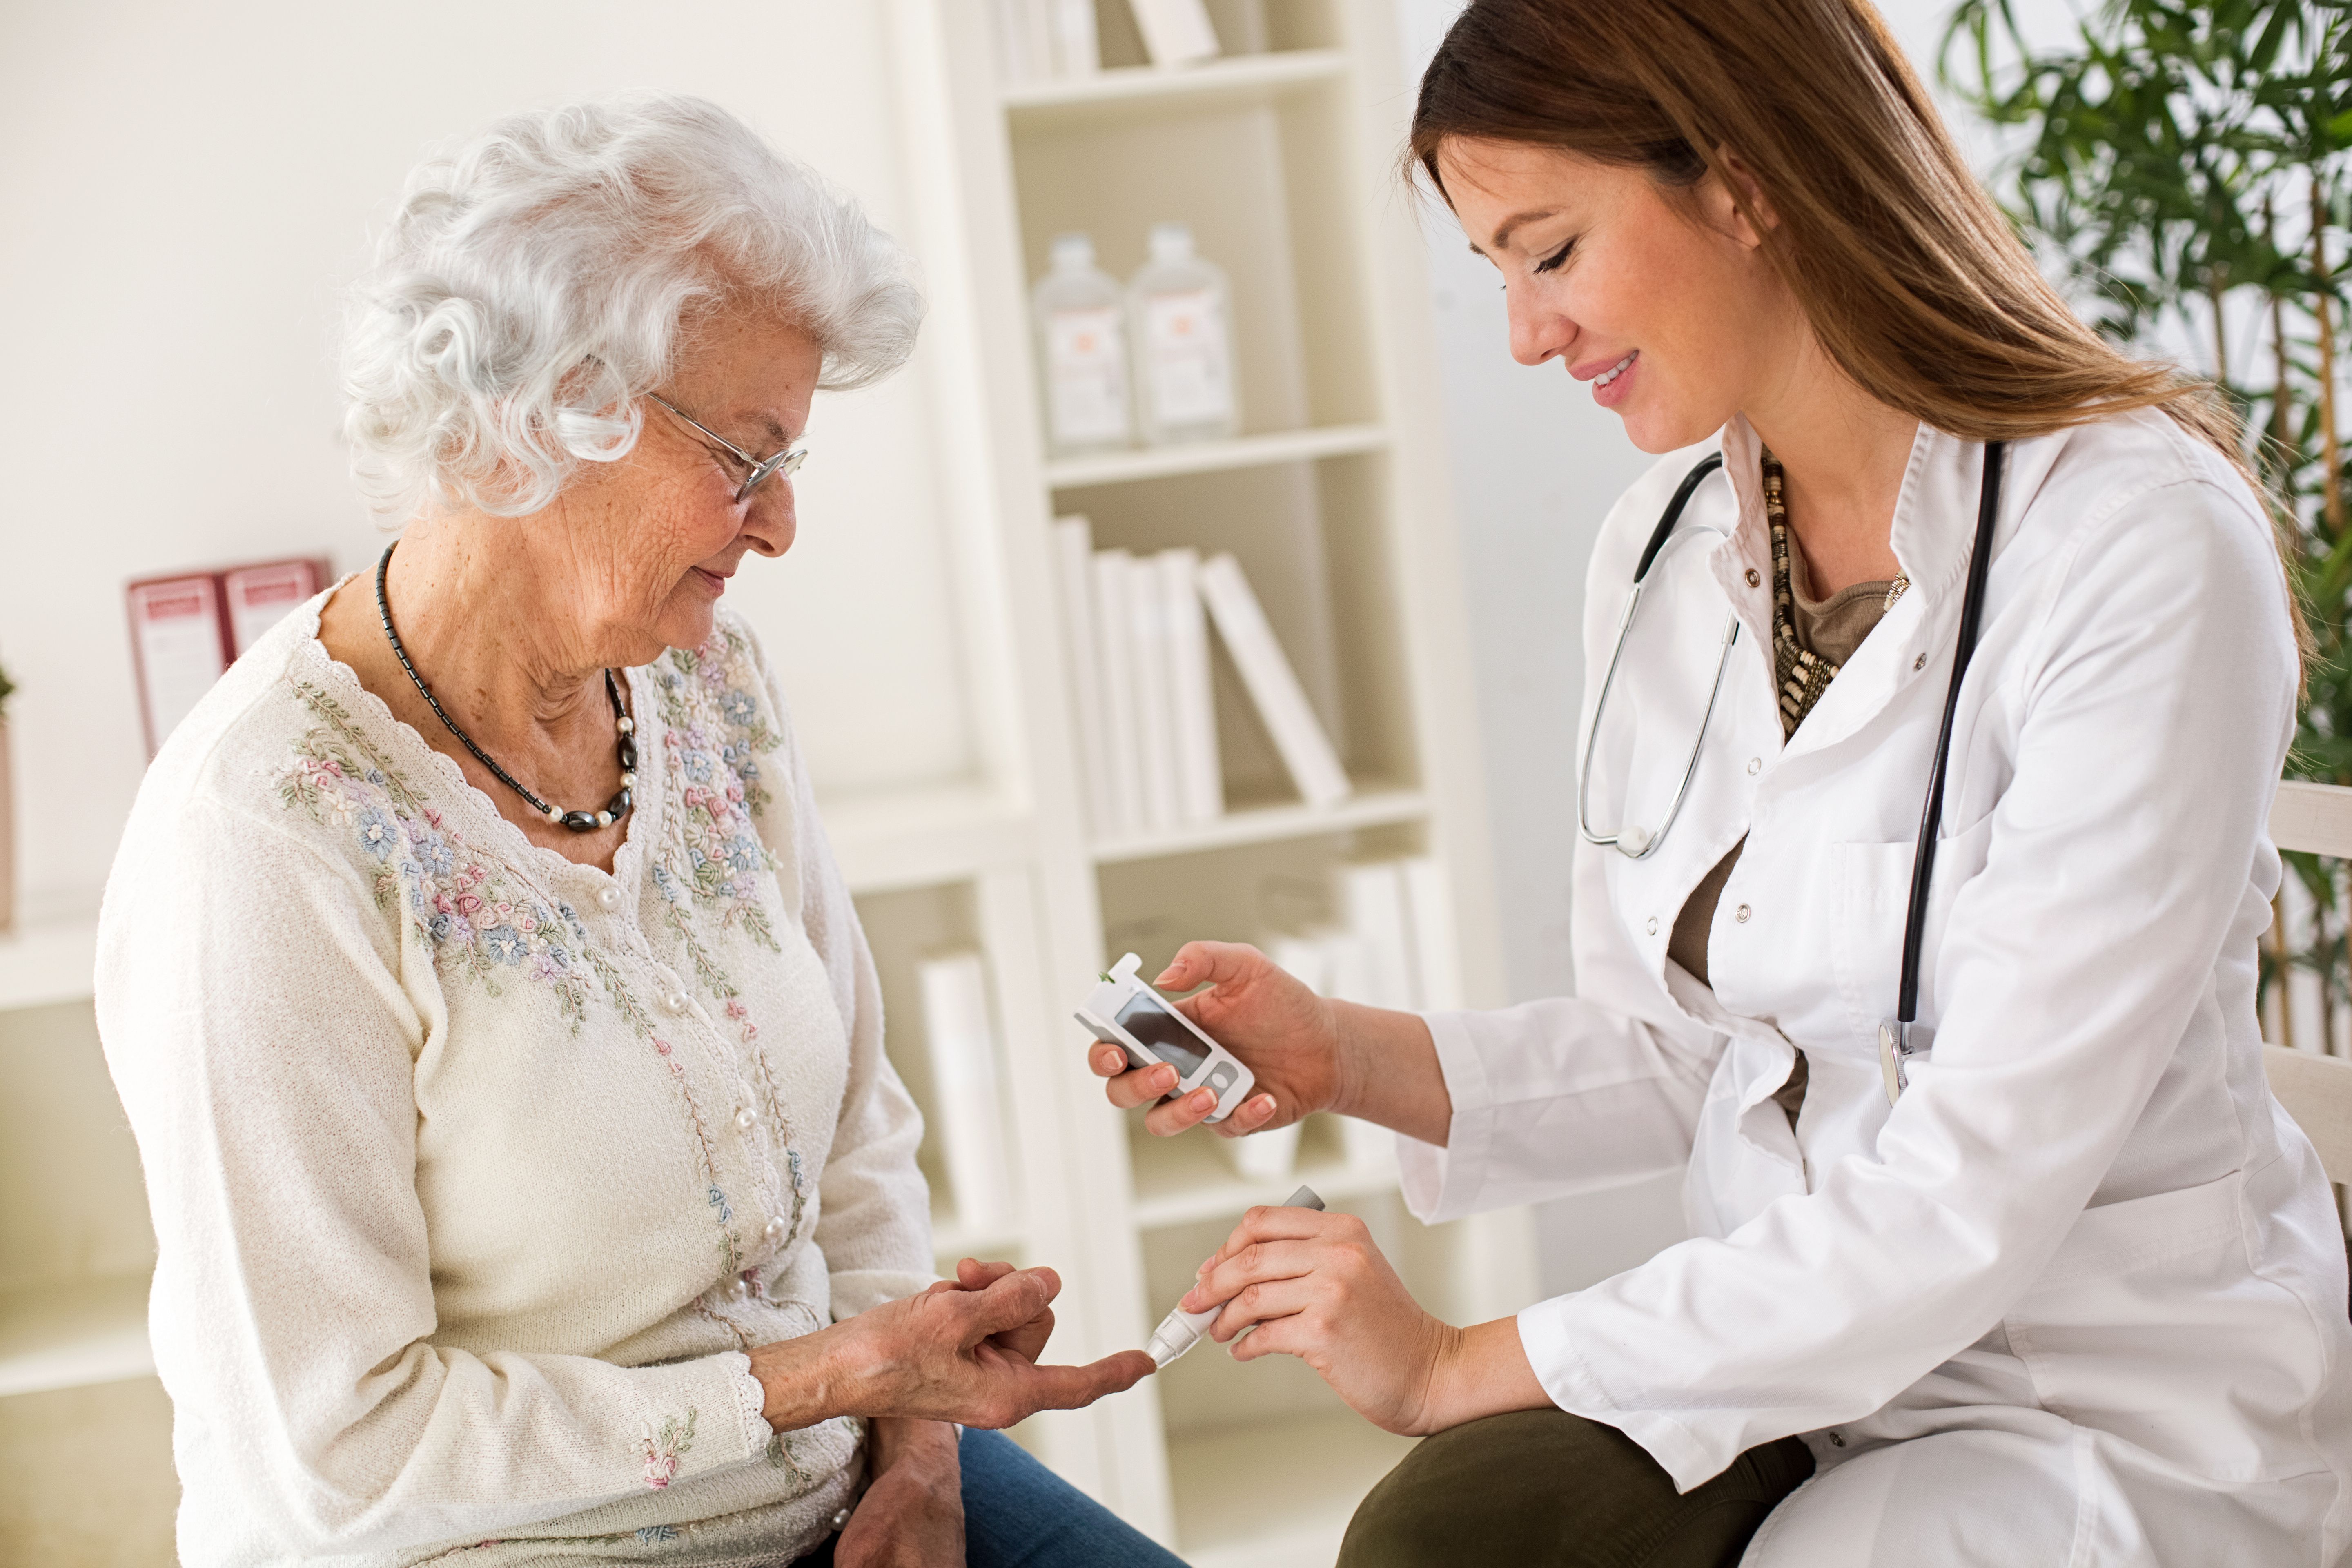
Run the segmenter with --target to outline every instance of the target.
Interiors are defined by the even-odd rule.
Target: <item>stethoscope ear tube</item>
[[[1960,689],[1977,644],[1998,516],[2006,443],[1996,441],[1985,444],[1979,514],[1955,647],[1955,663],[1944,706],[1916,850],[1901,960],[1896,1015],[1881,1031],[1882,1063],[1891,1104],[1907,1084],[1906,1058],[1915,1052],[1911,1038],[1916,1019],[1924,933],[1942,813],[1948,763]]]

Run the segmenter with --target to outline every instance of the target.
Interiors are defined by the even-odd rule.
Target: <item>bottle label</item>
[[[1228,338],[1221,301],[1213,289],[1197,289],[1152,294],[1144,302],[1147,377],[1154,421],[1161,426],[1179,426],[1230,420],[1234,413]]]
[[[1129,437],[1128,385],[1119,310],[1115,307],[1052,310],[1047,319],[1048,407],[1052,438],[1056,445],[1068,446],[1124,440]]]

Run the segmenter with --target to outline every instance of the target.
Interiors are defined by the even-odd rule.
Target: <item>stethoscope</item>
[[[1916,1023],[1923,931],[1941,820],[1948,753],[1961,684],[1976,647],[1998,513],[2005,442],[1986,443],[1977,524],[1956,641],[1955,664],[1942,714],[1916,851],[1907,907],[1895,1016],[1880,1023],[1879,1047],[1885,1090],[1892,1105],[1907,1086],[1909,1058],[1931,1049],[1930,1032]],[[1679,814],[1693,779],[1741,625],[1735,612],[1727,623],[1706,709],[1673,796],[1654,830],[1629,824],[1606,836],[1591,826],[1588,803],[1591,774],[1603,714],[1648,574],[1666,548],[1691,497],[1705,479],[1723,466],[1721,453],[1709,454],[1690,470],[1675,489],[1638,561],[1587,735],[1577,797],[1580,833],[1590,845],[1613,847],[1629,858],[1641,861],[1654,853]]]

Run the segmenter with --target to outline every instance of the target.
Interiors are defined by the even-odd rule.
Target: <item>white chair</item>
[[[2352,1061],[2266,1044],[2264,1051],[2266,1071],[2273,1093],[2315,1144],[2329,1179],[2338,1184],[2352,1184]],[[2352,789],[2288,780],[2281,783],[2271,817],[2272,835],[2280,849],[2313,852],[2335,858],[2352,858]]]

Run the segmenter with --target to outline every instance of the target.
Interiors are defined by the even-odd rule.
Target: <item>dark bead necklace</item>
[[[397,544],[395,540],[381,555],[375,576],[375,591],[382,624],[395,657],[432,710],[478,761],[550,822],[583,833],[607,826],[626,816],[631,808],[637,757],[634,739],[634,721],[625,711],[614,672],[608,668],[602,673],[616,721],[622,786],[603,811],[567,811],[551,805],[524,786],[480,748],[444,710],[414,667],[394,626],[386,589],[388,566]]]

